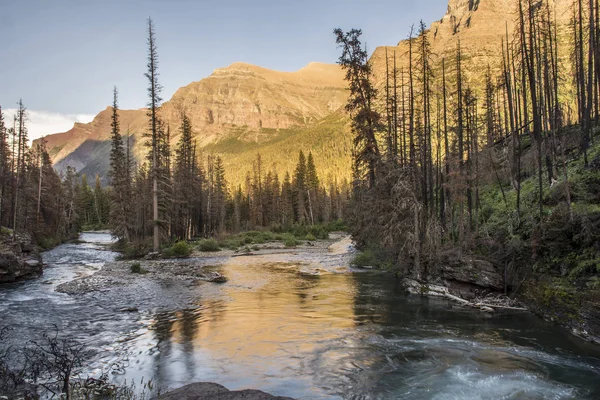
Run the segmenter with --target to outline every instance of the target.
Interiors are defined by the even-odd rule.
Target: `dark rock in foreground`
[[[0,283],[7,283],[25,279],[30,279],[39,277],[43,271],[43,265],[41,257],[37,248],[33,243],[31,237],[25,234],[18,234],[13,239],[12,234],[3,234],[0,238]]]
[[[259,390],[249,390],[231,391],[219,384],[207,382],[200,382],[187,385],[158,397],[158,400],[236,400],[240,399],[247,400],[294,400],[288,397],[274,396]]]

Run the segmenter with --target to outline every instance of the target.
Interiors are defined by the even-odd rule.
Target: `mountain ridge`
[[[327,118],[343,109],[347,96],[344,73],[338,65],[313,62],[293,72],[278,71],[242,62],[235,62],[226,67],[215,69],[211,75],[180,88],[161,106],[161,116],[171,129],[171,145],[177,142],[180,117],[184,110],[192,122],[194,137],[201,149],[220,149],[228,146],[214,146],[220,141],[236,141],[236,149],[245,147],[255,155],[262,147],[243,143],[269,144],[280,135],[287,138],[324,123],[328,124],[335,119]],[[457,45],[460,40],[463,56],[463,75],[467,84],[480,95],[484,88],[483,75],[478,72],[489,65],[493,74],[499,70],[501,56],[500,46],[507,33],[512,38],[517,3],[511,0],[450,0],[445,14],[427,29],[438,77],[442,58],[446,58],[448,74],[452,76]],[[69,131],[47,137],[50,154],[58,170],[70,164],[82,172],[106,174],[109,164],[90,159],[90,154],[107,154],[105,143],[110,135],[109,112],[108,108],[100,112],[90,124],[77,124]],[[395,46],[378,46],[370,56],[375,84],[381,89],[385,85],[386,51],[389,62],[395,55],[398,69],[408,67],[408,42],[405,38]],[[140,160],[145,151],[141,137],[147,126],[145,109],[120,111],[122,134],[127,137],[128,130],[133,136],[133,154]],[[348,153],[338,155],[349,167],[351,147],[346,146],[351,141],[349,124],[332,123],[340,132],[331,139],[343,143]],[[238,170],[234,174],[228,172],[228,177],[233,185],[241,184],[240,171],[248,172],[252,170],[251,164],[236,165],[237,154],[221,153],[226,165],[235,165]],[[553,7],[561,27],[567,22],[568,0],[556,0]],[[289,159],[289,148],[279,154],[269,158]],[[350,178],[350,167],[347,172],[334,176],[339,179]],[[293,150],[326,151],[310,146]],[[99,169],[85,168],[90,164],[101,165]],[[333,142],[322,146],[334,147]]]
[[[195,139],[201,149],[220,140],[226,140],[232,137],[243,142],[266,142],[285,131],[311,127],[343,107],[347,96],[341,68],[334,64],[312,62],[296,71],[290,72],[278,71],[242,62],[237,62],[223,68],[217,68],[207,77],[179,88],[171,98],[162,104],[160,116],[171,129],[171,145],[175,145],[179,137],[178,127],[183,111],[191,119]],[[106,157],[109,153],[111,107],[109,106],[96,115],[89,124],[76,124],[68,131],[47,136],[45,140],[55,167],[59,170],[64,170],[69,165],[81,172],[91,174],[99,173],[105,179],[108,169],[108,160],[101,161],[93,158],[99,156]],[[122,136],[131,136],[132,153],[140,161],[146,149],[143,144],[142,136],[147,128],[146,109],[119,110]],[[96,166],[89,169],[89,164]]]

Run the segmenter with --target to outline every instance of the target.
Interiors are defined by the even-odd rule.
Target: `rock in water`
[[[201,279],[208,282],[219,283],[223,283],[227,282],[227,278],[221,274],[217,272],[210,272],[212,273],[205,274],[199,279]]]
[[[288,397],[274,396],[259,390],[249,390],[231,391],[219,384],[207,382],[199,382],[190,384],[162,395],[158,397],[158,400],[243,400],[294,400]]]
[[[0,283],[4,283],[39,277],[43,271],[43,266],[40,254],[29,235],[19,233],[13,239],[12,235],[4,235],[0,236]]]

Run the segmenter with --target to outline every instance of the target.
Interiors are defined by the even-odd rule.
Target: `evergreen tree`
[[[158,81],[158,56],[154,28],[152,20],[148,18],[148,58],[147,71],[145,75],[149,82],[148,92],[149,100],[148,107],[150,146],[149,160],[150,164],[150,173],[152,181],[152,199],[153,251],[158,253],[160,246],[160,227],[159,204],[159,183],[161,172],[161,153],[160,149],[163,133],[160,119],[158,115],[161,99],[160,95],[161,87]]]
[[[195,160],[193,156],[192,135],[192,128],[190,120],[184,113],[182,119],[180,130],[181,135],[175,151],[175,166],[173,176],[173,204],[172,235],[178,239],[191,239],[192,229],[192,204],[194,196],[195,181],[194,183]]]
[[[349,85],[350,94],[346,109],[352,117],[352,129],[354,136],[354,149],[355,169],[360,175],[365,174],[370,187],[375,185],[377,166],[381,160],[377,136],[378,132],[382,131],[381,115],[375,109],[377,91],[371,81],[371,67],[368,60],[368,53],[362,46],[360,39],[363,31],[355,29],[345,32],[338,28],[334,30],[337,45],[343,49],[338,62],[346,73],[346,80]]]
[[[295,222],[304,223],[307,217],[307,202],[306,195],[307,191],[306,176],[307,173],[306,160],[304,153],[300,151],[297,165],[295,170],[293,182],[294,196]]]
[[[110,202],[111,202],[109,224],[112,235],[127,242],[130,242],[131,218],[130,213],[131,185],[128,167],[128,162],[120,132],[120,127],[118,111],[118,92],[116,86],[113,90],[113,102],[111,118],[111,145],[109,177],[111,181],[112,186]]]

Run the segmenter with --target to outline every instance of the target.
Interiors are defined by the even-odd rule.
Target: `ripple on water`
[[[234,258],[214,268],[229,278],[229,282],[218,286],[207,283],[191,286],[177,280],[168,283],[147,279],[138,285],[122,286],[112,291],[72,297],[53,292],[57,283],[92,272],[116,256],[104,246],[111,241],[110,236],[84,233],[82,239],[92,243],[62,245],[44,255],[52,262],[43,279],[0,290],[0,309],[5,320],[22,326],[19,332],[26,340],[30,330],[56,323],[74,337],[90,344],[97,354],[89,369],[97,372],[116,361],[116,381],[155,378],[161,387],[174,387],[195,381],[217,381],[233,389],[252,387],[301,399],[534,399],[599,398],[599,358],[586,355],[585,347],[569,346],[555,327],[521,315],[516,319],[503,318],[501,313],[490,316],[451,307],[443,300],[427,300],[419,296],[404,296],[389,275],[342,273],[347,252],[347,243],[339,246],[340,250],[297,250],[276,255]],[[140,313],[114,312],[123,306],[139,307]]]

